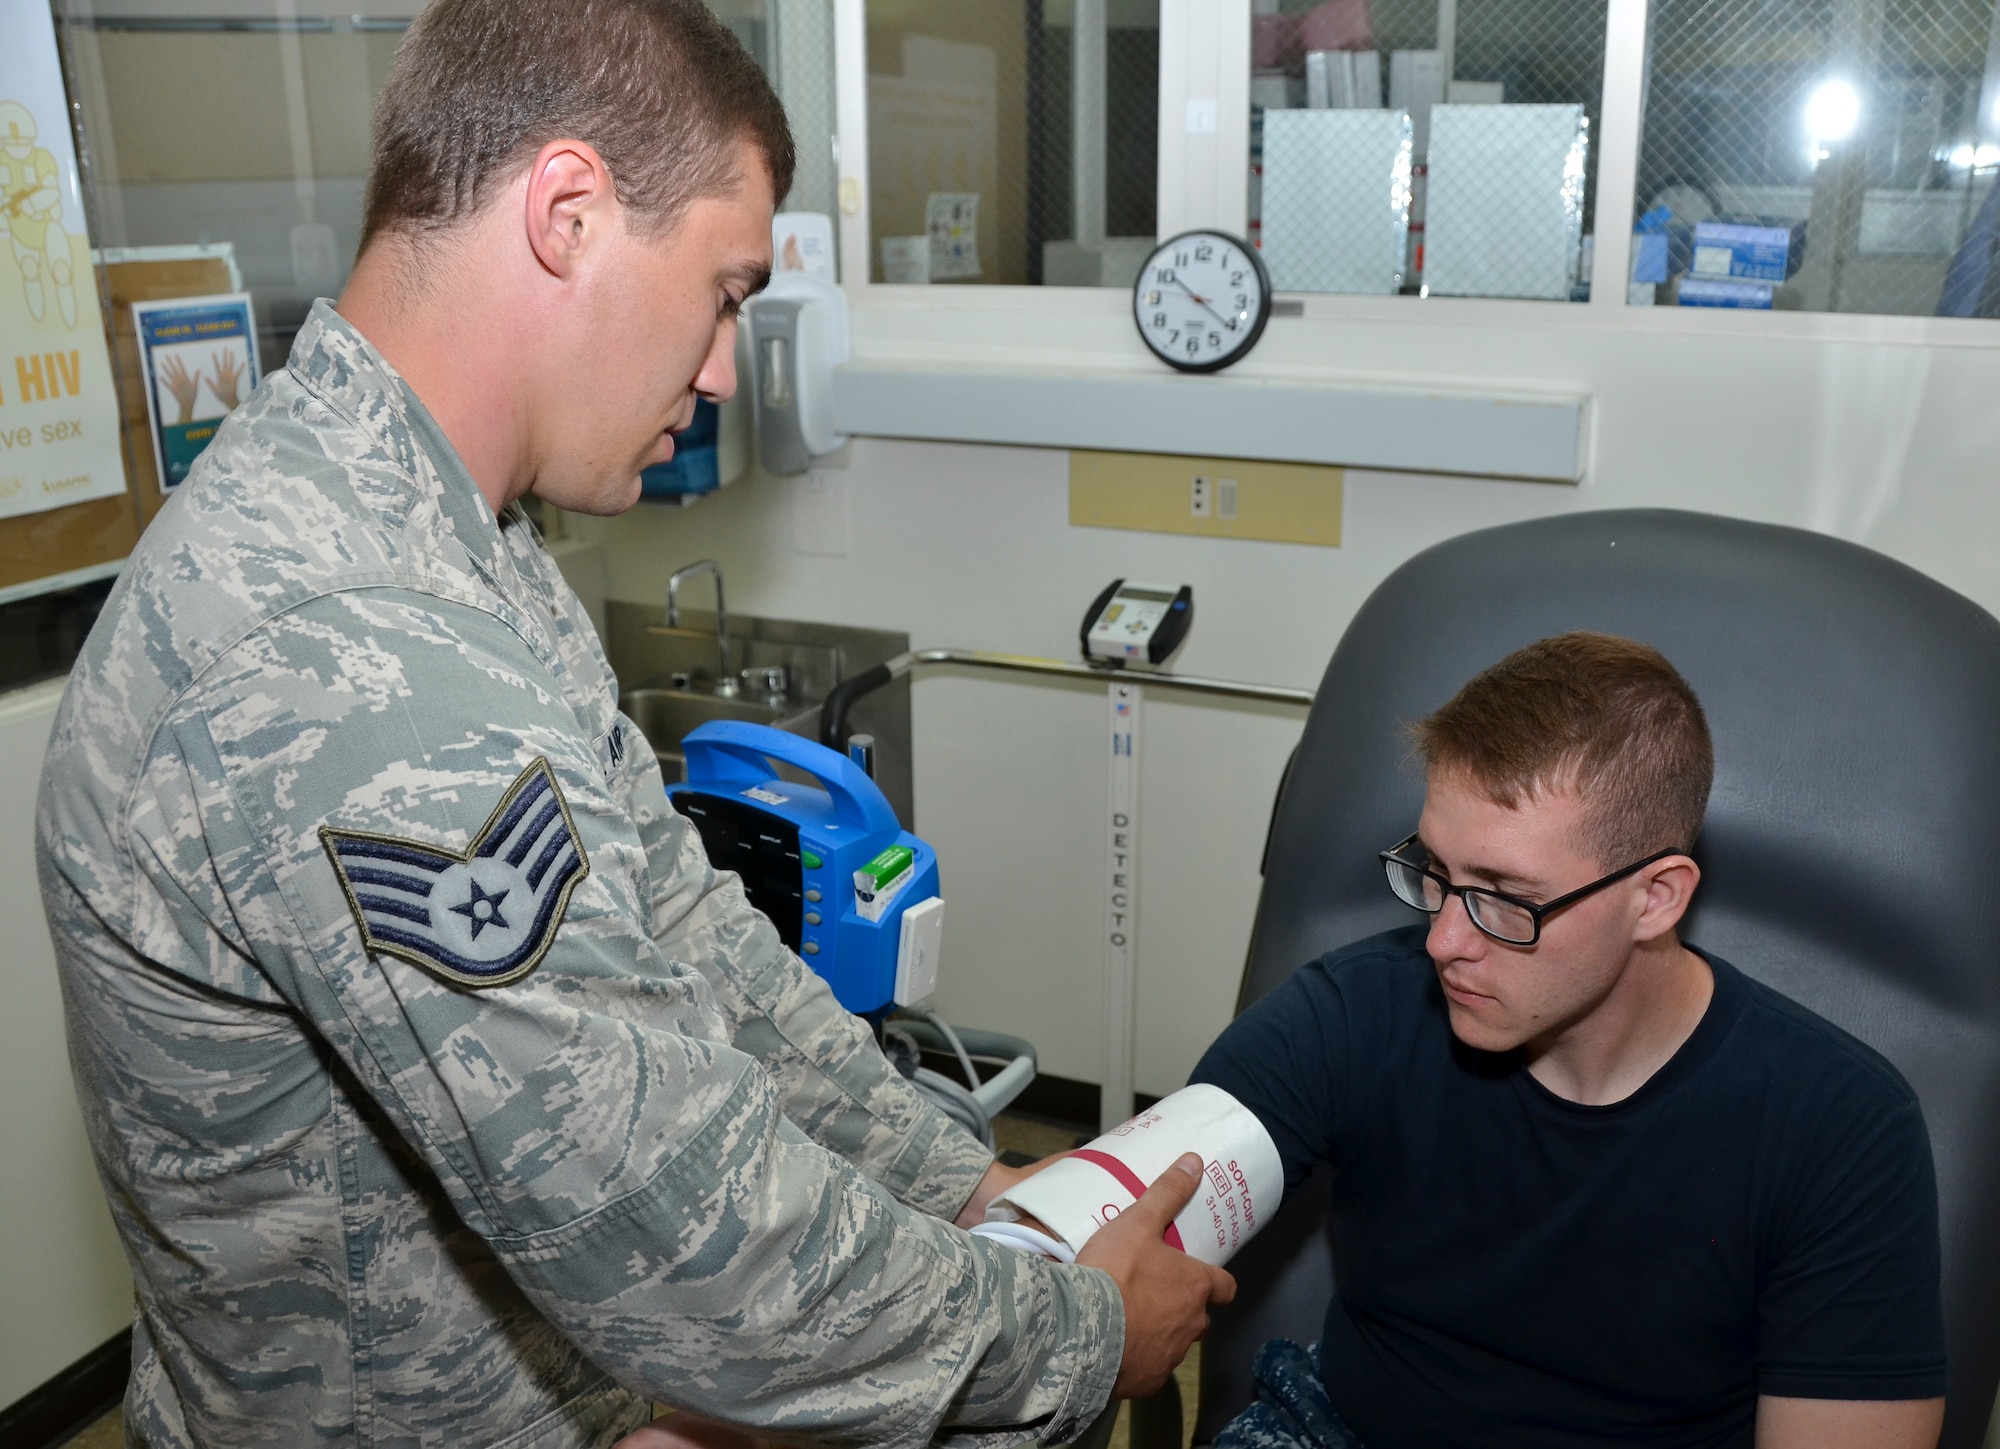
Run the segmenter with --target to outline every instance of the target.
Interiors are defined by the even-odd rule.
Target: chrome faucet
[[[679,589],[684,581],[705,573],[713,576],[715,596],[715,614],[719,661],[714,693],[722,697],[734,697],[738,692],[738,684],[730,666],[730,648],[728,618],[725,605],[723,576],[719,564],[712,560],[701,560],[678,569],[668,579],[666,601],[666,623],[669,628],[680,628]]]

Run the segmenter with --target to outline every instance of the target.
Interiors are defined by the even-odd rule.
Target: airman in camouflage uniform
[[[142,1445],[603,1446],[645,1419],[649,1396],[799,1439],[907,1445],[1067,1438],[1103,1406],[1119,1368],[1124,1318],[1117,1285],[1102,1271],[1036,1262],[948,1227],[990,1158],[912,1092],[668,806],[653,751],[623,714],[593,629],[516,504],[497,518],[424,405],[359,334],[322,302],[281,370],[233,417],[142,541],[75,670],[48,752],[39,823],[42,887],[60,963],[77,1088],[139,1294],[127,1433]]]

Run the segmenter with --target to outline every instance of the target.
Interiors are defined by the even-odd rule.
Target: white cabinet
[[[59,989],[35,874],[33,820],[41,763],[61,690],[61,681],[0,697],[0,907],[0,1001],[0,1210],[0,1408],[10,1405],[131,1324],[132,1284],[87,1148],[70,1075]]]

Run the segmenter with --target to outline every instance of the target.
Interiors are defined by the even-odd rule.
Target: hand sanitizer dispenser
[[[752,397],[758,453],[766,471],[785,476],[809,471],[813,459],[839,449],[848,439],[834,429],[831,372],[850,355],[847,301],[831,274],[832,238],[830,218],[819,214],[783,213],[773,220],[775,271],[770,286],[746,306],[752,367]]]

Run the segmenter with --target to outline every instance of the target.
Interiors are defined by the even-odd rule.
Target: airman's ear
[[[549,142],[537,153],[529,172],[524,201],[524,221],[528,243],[542,269],[565,281],[573,276],[579,261],[613,220],[617,206],[616,193],[607,167],[594,147],[582,141],[567,139]]]

